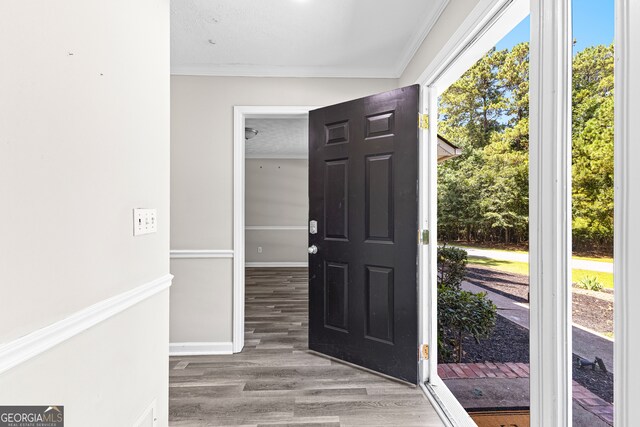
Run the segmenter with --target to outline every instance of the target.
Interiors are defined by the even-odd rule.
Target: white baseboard
[[[275,268],[285,268],[304,267],[304,268],[308,267],[308,262],[245,262],[245,267],[255,267],[270,268],[268,267]]]
[[[232,354],[233,350],[232,342],[178,342],[178,343],[169,343],[169,356],[184,356],[207,355],[223,355]]]
[[[120,313],[136,304],[157,294],[170,286],[173,276],[168,274],[150,282],[87,307],[75,313],[64,319],[0,346],[0,374],[36,356],[102,322]]]
[[[138,419],[134,425],[134,427],[146,427],[151,426],[156,427],[158,426],[157,411],[157,400],[154,399],[152,403],[148,406]]]

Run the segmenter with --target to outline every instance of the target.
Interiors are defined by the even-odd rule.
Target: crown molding
[[[246,65],[193,64],[187,64],[183,65],[171,65],[171,75],[184,76],[240,77],[304,78],[361,78],[384,79],[396,79],[396,69],[392,66],[378,69],[370,68],[335,67],[297,67]]]
[[[432,14],[429,19],[424,20],[423,24],[420,29],[416,32],[414,37],[408,44],[393,74],[396,78],[400,78],[411,61],[441,15],[449,3],[450,0],[440,0],[436,6],[435,4],[436,13]]]

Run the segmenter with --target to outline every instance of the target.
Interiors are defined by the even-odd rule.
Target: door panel
[[[309,255],[309,348],[413,383],[417,383],[417,244],[418,116],[419,86],[416,85],[311,111],[309,117],[309,171],[310,219],[318,222],[318,233],[310,235],[309,244],[317,246],[317,253]]]

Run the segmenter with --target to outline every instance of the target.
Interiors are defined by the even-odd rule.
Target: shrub
[[[481,338],[487,338],[495,327],[496,313],[496,305],[488,298],[486,293],[474,293],[441,285],[438,290],[438,334],[439,356],[442,361],[460,363],[463,355],[463,341],[466,336],[472,336],[478,343]]]
[[[465,250],[452,247],[446,247],[444,245],[438,248],[437,256],[438,268],[438,285],[452,288],[459,289],[466,272],[467,258],[467,253]]]
[[[460,362],[463,354],[463,339],[469,335],[477,341],[488,336],[492,331],[495,325],[496,307],[487,297],[486,293],[475,294],[470,292],[461,290],[460,285],[465,276],[467,261],[467,253],[464,249],[443,246],[438,248],[438,341],[439,357],[446,362]]]
[[[602,283],[598,279],[597,277],[593,276],[586,276],[579,280],[577,284],[579,288],[595,291],[602,291],[604,287]]]

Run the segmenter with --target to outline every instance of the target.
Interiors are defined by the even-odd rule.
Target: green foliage
[[[466,336],[471,336],[478,341],[483,338],[487,338],[495,326],[496,308],[492,301],[487,298],[486,293],[477,294],[445,286],[440,286],[438,292],[439,358],[444,361],[457,363],[461,362],[463,354],[463,341]]]
[[[613,72],[614,59],[612,46],[598,46],[588,48],[577,54],[574,59],[573,114],[573,163],[572,167],[573,189],[573,238],[576,249],[611,248],[613,243],[613,131],[614,127]]]
[[[518,243],[528,241],[529,93],[529,44],[523,42],[509,50],[491,50],[441,95],[439,133],[463,148],[463,155],[438,165],[438,193],[439,237],[445,240],[461,240],[487,242]],[[611,249],[613,238],[613,46],[598,46],[588,48],[576,54],[573,63],[573,240],[577,249]]]
[[[467,258],[467,253],[465,250],[452,247],[440,246],[442,247],[438,247],[437,255],[438,269],[438,285],[454,289],[459,289],[466,272]]]
[[[578,280],[577,286],[581,288],[590,290],[595,291],[602,291],[604,287],[602,283],[599,281],[597,277],[593,276],[586,276],[579,281]]]
[[[440,100],[441,118],[438,130],[446,137],[463,148],[463,155],[440,165],[438,170],[439,180],[438,206],[439,212],[439,237],[449,240],[520,242],[526,240],[528,235],[528,161],[529,119],[528,44],[524,43],[514,47],[511,51],[491,51],[469,70],[443,94]],[[484,88],[491,89],[483,93]]]
[[[439,357],[444,361],[460,362],[463,354],[463,338],[470,335],[477,340],[488,336],[495,326],[496,306],[487,298],[486,293],[474,294],[460,289],[460,285],[464,277],[467,261],[467,252],[462,249],[443,246],[438,248],[438,341]]]

